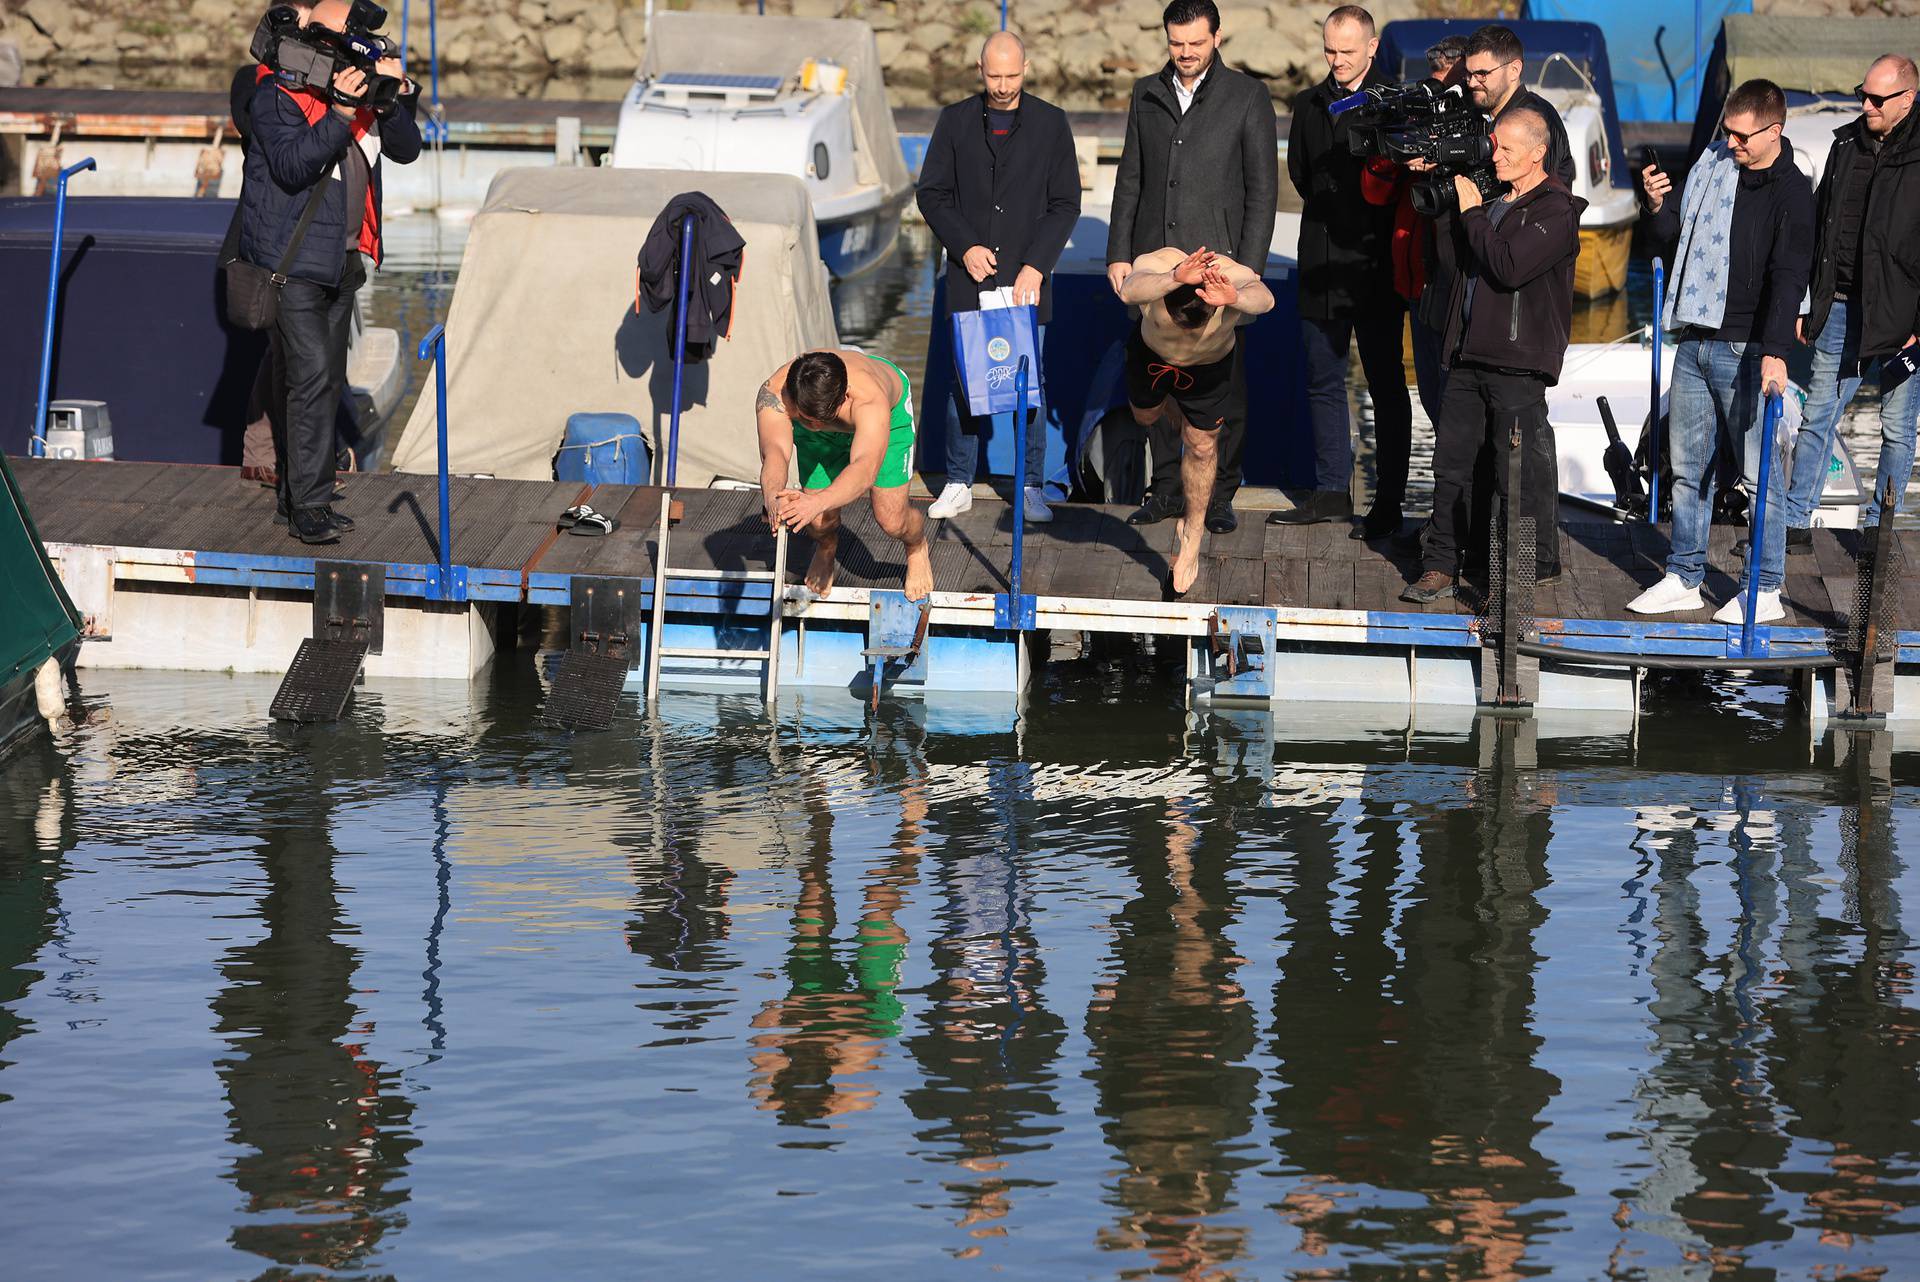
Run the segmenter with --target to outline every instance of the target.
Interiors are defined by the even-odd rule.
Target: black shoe
[[[1794,555],[1812,554],[1813,549],[1811,528],[1802,528],[1788,527],[1786,531],[1786,548],[1788,553]]]
[[[329,544],[339,541],[339,531],[333,522],[329,510],[323,508],[302,508],[294,512],[289,523],[289,533],[304,544]]]
[[[1205,519],[1205,529],[1210,532],[1220,534],[1230,533],[1236,530],[1239,524],[1237,515],[1230,504],[1210,504]]]
[[[1399,533],[1403,524],[1403,516],[1399,508],[1372,508],[1361,521],[1350,532],[1351,539],[1371,542],[1391,538]]]
[[[1442,598],[1452,597],[1457,593],[1454,578],[1439,571],[1427,571],[1417,580],[1405,588],[1400,595],[1400,600],[1413,603],[1426,604]]]
[[[1535,581],[1537,585],[1548,586],[1559,583],[1563,576],[1562,566],[1556,562],[1536,567]]]
[[[1353,515],[1351,496],[1345,492],[1313,491],[1292,508],[1270,514],[1267,519],[1269,524],[1302,525],[1350,520]]]
[[[1153,496],[1149,496],[1127,519],[1127,524],[1135,526],[1147,526],[1180,515],[1180,510],[1166,506]]]
[[[355,520],[347,515],[329,507],[326,511],[328,517],[335,529],[342,533],[351,532],[355,527]]]
[[[289,512],[284,506],[276,507],[275,513],[272,519],[274,524],[280,526],[286,526],[289,522]]]

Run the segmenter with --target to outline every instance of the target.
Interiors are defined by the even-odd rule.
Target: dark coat
[[[1011,286],[1023,266],[1031,266],[1043,275],[1038,314],[1043,325],[1051,318],[1051,275],[1080,215],[1080,183],[1073,137],[1064,111],[1024,92],[1010,132],[996,150],[989,145],[987,96],[979,93],[943,109],[935,122],[917,188],[917,204],[947,255],[947,304],[951,311],[976,310],[981,290]],[[993,250],[999,267],[985,281],[976,283],[962,265],[966,250],[978,244]]]
[[[1447,366],[1465,363],[1540,374],[1549,385],[1557,382],[1570,337],[1574,267],[1579,250],[1579,219],[1587,202],[1571,195],[1557,179],[1549,178],[1517,199],[1495,228],[1484,204],[1464,212],[1454,223],[1456,259],[1462,270],[1455,275],[1442,351]],[[1471,318],[1463,318],[1467,277],[1478,278]]]
[[[1909,337],[1920,332],[1920,124],[1920,112],[1912,112],[1883,144],[1862,219],[1857,276],[1859,297],[1849,305],[1860,312],[1860,354],[1863,358],[1889,355],[1899,350]],[[1816,197],[1816,240],[1809,312],[1804,326],[1810,343],[1825,325],[1834,299],[1836,273],[1834,229],[1845,179],[1853,166],[1874,163],[1863,148],[1864,121],[1861,117],[1837,130]]]
[[[685,353],[690,361],[702,361],[711,355],[719,339],[730,333],[735,286],[742,267],[745,242],[724,211],[703,192],[677,194],[655,219],[638,255],[639,288],[650,312],[668,312],[669,335],[676,332],[682,219],[693,218],[692,261],[697,272],[690,286]]]
[[[1391,251],[1393,209],[1365,199],[1362,177],[1365,161],[1349,149],[1352,115],[1331,116],[1328,105],[1347,94],[1329,77],[1293,98],[1287,164],[1290,178],[1303,203],[1297,257],[1299,268],[1299,315],[1308,320],[1348,319],[1364,308],[1390,304],[1394,293]],[[1363,89],[1390,84],[1377,60],[1362,81]]]
[[[1135,83],[1128,115],[1122,159],[1116,176],[1106,261],[1130,263],[1142,254],[1169,247],[1192,251],[1204,245],[1262,272],[1271,245],[1278,195],[1277,125],[1266,83],[1227,66],[1217,56],[1184,116],[1175,98],[1173,64]]]
[[[309,124],[299,105],[270,75],[257,85],[249,110],[252,144],[246,152],[240,207],[240,254],[246,261],[273,271],[277,267],[316,183],[327,184],[321,203],[287,274],[331,287],[341,282],[349,227],[345,188],[334,167],[352,143],[351,123],[330,108],[316,124]],[[376,122],[381,144],[381,159],[372,166],[370,180],[377,229],[381,205],[382,167],[387,159],[406,165],[418,157],[423,143],[415,120],[419,91],[412,86],[389,116]]]

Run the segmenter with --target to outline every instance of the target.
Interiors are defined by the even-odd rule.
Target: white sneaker
[[[1780,591],[1763,591],[1758,593],[1756,607],[1757,622],[1764,623],[1775,621],[1785,617]],[[1714,613],[1713,619],[1716,623],[1739,625],[1744,623],[1745,592],[1740,592]]]
[[[973,504],[972,486],[950,483],[945,485],[939,496],[928,508],[927,515],[935,519],[945,519],[969,511]]]
[[[1023,489],[1024,520],[1031,523],[1048,523],[1054,519],[1053,513],[1046,501],[1044,491],[1036,487],[1028,486]]]
[[[1669,573],[1629,603],[1626,608],[1636,613],[1653,614],[1703,609],[1704,605],[1698,586],[1689,587],[1675,574]]]

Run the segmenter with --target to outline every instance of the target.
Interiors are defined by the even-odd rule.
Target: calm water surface
[[[477,683],[376,682],[337,728],[269,729],[272,678],[86,673],[86,698],[111,715],[0,772],[0,1178],[7,1278],[1031,1277],[1036,1278],[1906,1278],[1920,1268],[1920,1038],[1906,910],[1920,892],[1899,832],[1914,829],[1913,761],[1884,736],[1817,740],[1759,694],[1711,705],[1663,695],[1641,726],[1546,719],[1534,730],[1332,708],[1267,720],[1187,717],[1150,661],[1126,654],[1053,668],[1016,731],[1004,705],[887,705],[870,724],[850,697],[790,697],[774,727],[751,699],[669,694],[651,721],[632,706],[611,734],[569,739],[537,725],[541,680],[531,658],[506,656]]]

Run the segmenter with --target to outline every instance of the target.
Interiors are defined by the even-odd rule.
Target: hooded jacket
[[[1920,124],[1920,111],[1912,111],[1884,142],[1877,159],[1866,151],[1864,116],[1838,129],[1815,199],[1815,250],[1805,338],[1812,342],[1830,315],[1836,287],[1835,255],[1840,197],[1853,166],[1876,165],[1862,218],[1855,300],[1849,304],[1860,312],[1859,353],[1863,358],[1889,355],[1899,350],[1910,336],[1920,333]]]
[[[692,261],[697,272],[689,291],[686,356],[689,361],[703,361],[711,355],[719,339],[730,334],[735,287],[743,268],[745,242],[724,211],[703,192],[677,194],[654,220],[637,259],[640,294],[650,312],[667,311],[670,332],[676,330],[682,219],[693,218]]]
[[[1496,228],[1483,203],[1454,219],[1455,259],[1461,269],[1454,277],[1442,352],[1449,368],[1463,363],[1538,374],[1550,385],[1557,382],[1570,337],[1574,267],[1579,251],[1579,219],[1587,202],[1570,194],[1557,178],[1549,177],[1515,200]],[[1478,279],[1471,316],[1463,316],[1468,276]]]

